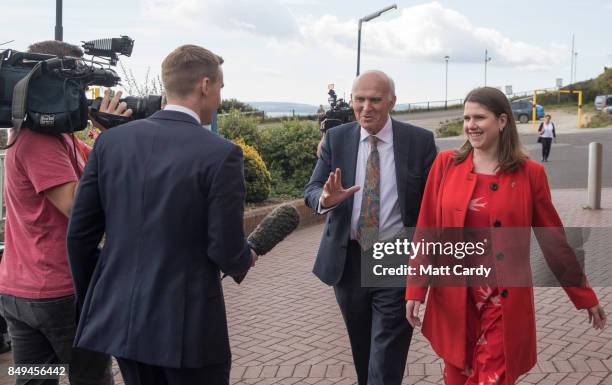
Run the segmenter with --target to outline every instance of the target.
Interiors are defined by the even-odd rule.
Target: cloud
[[[298,30],[295,18],[283,0],[234,0],[230,1],[216,0],[203,1],[195,0],[143,0],[144,14],[152,19],[176,26],[177,22],[187,28],[201,27],[203,25],[211,25],[235,33],[243,33],[278,39],[283,38],[297,38]]]
[[[496,66],[509,66],[523,70],[540,70],[547,69],[564,61],[568,49],[563,45],[551,43],[543,46],[513,39],[492,28],[479,27],[458,11],[443,6],[436,1],[388,12],[379,19],[363,24],[362,35],[362,49],[370,55],[385,59],[440,63],[445,55],[449,55],[452,63],[479,63],[484,61],[485,49]],[[169,28],[197,31],[204,25],[211,25],[227,34],[237,34],[250,37],[254,36],[266,39],[267,48],[298,55],[306,47],[327,55],[355,55],[357,40],[357,19],[342,19],[332,15],[315,16],[294,15],[290,7],[318,2],[314,0],[235,0],[231,1],[215,0],[204,1],[194,0],[141,0],[144,5],[144,14],[157,21],[164,23]]]
[[[395,11],[388,12],[381,20],[364,23],[362,30],[362,48],[370,54],[381,57],[423,62],[440,62],[445,55],[450,55],[451,61],[462,63],[476,63],[484,61],[485,48],[497,65],[514,66],[518,68],[532,70],[548,68],[564,60],[566,48],[555,43],[544,47],[525,42],[514,40],[493,29],[477,27],[466,17],[457,11],[443,7],[439,2],[434,2],[401,9],[398,17]],[[355,52],[357,36],[357,20],[349,20],[343,21],[334,16],[325,15],[317,19],[303,18],[298,20],[302,37],[305,43],[324,47],[333,52]]]

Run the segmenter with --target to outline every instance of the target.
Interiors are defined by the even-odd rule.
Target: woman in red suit
[[[460,149],[441,152],[433,164],[427,182],[416,229],[480,228],[493,232],[507,228],[522,229],[525,237],[503,239],[504,235],[492,236],[489,253],[497,275],[491,285],[464,285],[457,287],[429,286],[430,280],[409,279],[406,294],[406,316],[412,326],[422,326],[417,312],[429,292],[422,328],[422,332],[431,343],[434,350],[445,362],[444,378],[447,385],[514,384],[517,378],[535,365],[537,356],[533,291],[529,284],[523,286],[502,281],[505,271],[523,271],[530,279],[529,254],[529,228],[548,228],[550,232],[538,237],[548,263],[554,271],[566,272],[581,270],[571,250],[571,269],[567,269],[567,260],[554,255],[560,245],[567,245],[560,218],[553,206],[544,168],[539,164],[528,159],[522,148],[510,105],[505,95],[497,89],[484,86],[469,93],[464,102],[464,131],[468,139]],[[578,272],[581,284],[563,288],[577,309],[585,309],[595,329],[604,328],[606,316],[582,272]],[[411,267],[424,262],[421,258],[411,259]]]

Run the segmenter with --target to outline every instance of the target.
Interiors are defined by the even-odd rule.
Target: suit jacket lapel
[[[347,188],[356,184],[355,178],[356,176],[356,165],[358,153],[360,136],[360,125],[356,122],[350,131],[350,133],[346,139],[346,144],[341,166],[343,178],[343,187]],[[354,199],[352,195],[347,201],[347,207],[349,211],[349,216],[352,212],[352,208]],[[363,182],[360,180],[359,184]]]
[[[405,213],[406,185],[408,179],[407,174],[407,168],[408,156],[410,152],[410,146],[411,144],[407,136],[407,132],[399,127],[393,119],[392,121],[393,143],[394,158],[396,177],[396,182],[398,193],[398,198],[400,205],[402,220],[405,221],[404,214]]]

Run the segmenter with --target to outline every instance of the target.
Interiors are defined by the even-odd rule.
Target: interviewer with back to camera
[[[16,143],[6,151],[5,166],[5,198],[7,214],[5,233],[6,246],[0,266],[0,310],[7,321],[12,342],[14,364],[48,364],[61,363],[70,365],[69,373],[71,384],[112,384],[109,356],[72,348],[76,329],[74,304],[75,296],[68,264],[65,240],[69,216],[73,205],[76,187],[90,150],[88,146],[70,134],[41,134],[23,127],[16,137],[9,135],[9,141]],[[46,41],[31,45],[28,52],[62,56],[82,57],[83,53],[80,48],[63,42]],[[108,92],[99,111],[126,116],[131,113],[123,103],[119,103],[120,91],[109,104]],[[18,384],[57,384],[58,380],[17,380]]]
[[[506,96],[496,88],[484,87],[472,91],[466,96],[464,106],[464,131],[468,138],[461,148],[440,153],[433,164],[426,186],[416,230],[459,228],[488,229],[493,240],[489,256],[499,276],[508,286],[482,284],[466,285],[462,287],[429,287],[426,279],[408,279],[406,316],[411,326],[420,326],[419,309],[429,290],[422,331],[445,364],[444,377],[446,385],[483,384],[513,385],[517,378],[535,365],[537,355],[533,289],[521,276],[530,281],[529,240],[532,226],[548,263],[576,308],[585,309],[596,330],[605,327],[606,316],[566,240],[561,221],[552,203],[549,187],[543,166],[527,158],[521,145],[511,108]],[[409,263],[416,267],[423,265],[427,258],[416,257]],[[520,279],[521,284],[511,284],[513,279]]]
[[[219,107],[223,84],[222,59],[208,50],[194,45],[184,45],[171,52],[162,62],[162,78],[168,104],[149,118],[128,123],[105,132],[97,140],[79,186],[68,232],[69,259],[77,292],[77,300],[84,303],[75,341],[77,346],[109,354],[116,357],[126,384],[228,384],[231,358],[220,271],[235,277],[245,274],[257,259],[244,238],[243,221],[245,190],[243,171],[243,156],[241,148],[201,126],[212,122],[212,115]],[[96,248],[105,232],[106,238],[100,254]]]

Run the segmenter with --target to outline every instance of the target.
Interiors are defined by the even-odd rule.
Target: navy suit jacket
[[[409,227],[416,226],[422,196],[429,170],[437,153],[433,134],[428,130],[392,119],[393,145],[396,178],[401,215],[404,226]],[[340,168],[342,172],[342,186],[347,188],[356,184],[363,184],[363,181],[355,181],[355,176],[360,133],[360,125],[354,121],[328,130],[316,166],[304,192],[306,205],[316,210],[323,187],[331,171]],[[313,272],[322,281],[329,285],[336,285],[343,275],[349,238],[353,204],[352,196],[328,212]]]
[[[236,276],[247,272],[252,260],[243,234],[244,187],[242,151],[239,147],[202,127],[189,115],[174,111],[159,111],[149,118],[131,122],[103,133],[96,141],[78,188],[69,226],[67,244],[80,315],[75,342],[76,346],[152,365],[167,367],[198,367],[231,361],[220,271]],[[98,253],[98,245],[105,233],[103,248]]]

